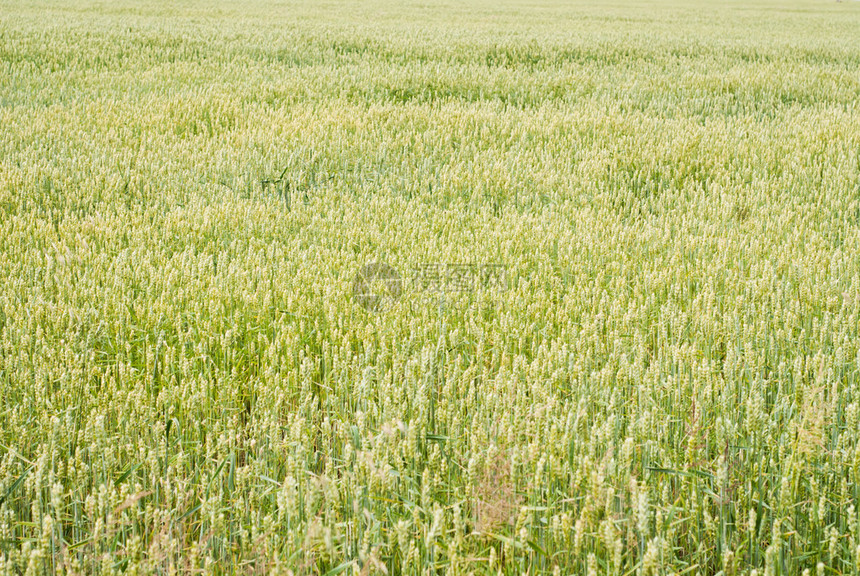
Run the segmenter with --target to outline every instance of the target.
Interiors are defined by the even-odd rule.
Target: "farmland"
[[[860,555],[860,3],[817,0],[700,3],[690,0],[583,2],[361,0],[357,2],[0,2],[0,574],[563,575],[859,575]]]

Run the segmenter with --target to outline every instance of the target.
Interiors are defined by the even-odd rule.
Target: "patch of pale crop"
[[[823,1],[700,4],[679,0],[652,3],[396,2],[377,0],[357,3],[81,2],[0,3],[0,574],[188,573],[373,574],[779,574],[856,575],[860,566],[860,46],[860,4]],[[383,301],[366,298],[389,285],[392,274],[357,283],[362,270],[380,261],[403,277],[429,264],[505,267],[504,289],[424,292],[404,288]]]

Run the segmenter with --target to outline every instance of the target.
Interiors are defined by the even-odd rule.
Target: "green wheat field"
[[[473,0],[12,2],[0,0],[0,575],[185,574],[375,575],[858,576],[860,567],[860,2],[827,0],[608,0]]]

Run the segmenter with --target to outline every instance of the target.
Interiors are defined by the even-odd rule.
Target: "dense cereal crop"
[[[70,574],[517,575],[859,575],[860,555],[860,2],[823,0],[584,2],[360,0],[356,2],[86,1],[25,3],[1,0],[0,5],[0,575]]]

